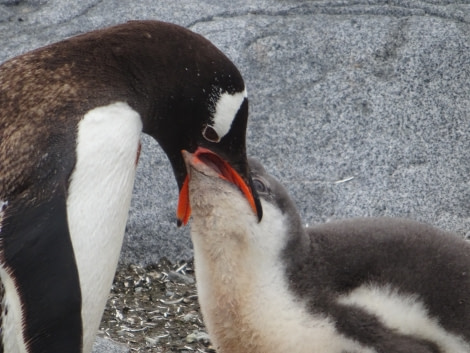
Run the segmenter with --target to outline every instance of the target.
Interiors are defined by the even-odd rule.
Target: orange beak
[[[189,172],[185,179],[179,195],[177,210],[177,226],[179,227],[188,223],[191,213],[191,209],[189,197]]]
[[[192,154],[186,151],[182,151],[183,154],[187,154],[191,160],[192,164],[202,163],[214,169],[221,179],[225,180],[237,186],[245,196],[255,214],[258,215],[258,209],[256,205],[252,190],[246,183],[243,178],[239,175],[231,165],[215,153],[203,147],[198,147],[198,149]],[[177,211],[177,222],[178,226],[185,225],[188,223],[191,213],[191,208],[189,196],[189,188],[190,172],[188,169],[188,173],[185,179],[179,195]]]

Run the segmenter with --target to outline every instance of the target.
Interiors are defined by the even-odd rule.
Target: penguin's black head
[[[166,151],[171,161],[176,179],[180,189],[180,193],[186,193],[188,180],[187,170],[181,155],[181,151],[195,152],[197,148],[204,148],[217,154],[230,165],[243,180],[253,198],[256,213],[260,221],[262,217],[262,208],[251,177],[246,155],[245,136],[248,114],[248,102],[245,91],[231,93],[220,90],[211,96],[205,107],[201,107],[202,114],[198,115],[193,112],[192,119],[181,127],[180,134],[171,143]],[[187,196],[181,195],[180,200]],[[176,141],[178,142],[175,148]]]
[[[147,28],[150,44],[156,48],[155,56],[146,58],[134,56],[135,61],[146,60],[137,67],[145,67],[147,76],[138,81],[145,81],[144,87],[152,88],[140,96],[152,102],[146,107],[144,117],[144,132],[156,138],[166,153],[171,163],[180,191],[187,179],[187,173],[181,153],[184,149],[192,153],[199,147],[207,148],[223,158],[244,180],[247,185],[252,189],[252,182],[246,154],[246,132],[248,116],[248,101],[244,81],[236,66],[219,50],[205,38],[179,26],[161,23],[158,32],[151,26]],[[252,190],[256,205],[258,218],[262,218],[262,210],[256,191]],[[134,76],[142,76],[141,72],[136,72]]]
[[[171,162],[178,185],[181,189],[186,177],[186,171],[184,162],[181,156],[181,151],[186,150],[192,153],[199,147],[203,147],[213,151],[231,164],[234,169],[249,181],[249,168],[246,155],[246,132],[248,116],[248,101],[243,84],[236,90],[228,90],[216,85],[210,85],[206,89],[206,83],[196,84],[197,90],[193,87],[186,87],[183,94],[179,96],[170,96],[169,99],[175,101],[168,105],[168,118],[160,121],[157,139],[167,154]],[[195,82],[191,82],[187,86],[193,86]]]
[[[214,77],[217,84],[213,83],[208,86],[204,83],[195,84],[191,81],[183,91],[185,93],[177,98],[172,106],[171,113],[174,118],[162,121],[159,131],[164,132],[165,136],[159,135],[157,139],[165,151],[172,165],[176,180],[181,191],[187,181],[187,171],[181,153],[184,150],[191,152],[195,152],[197,148],[202,147],[214,152],[228,162],[231,166],[244,180],[254,197],[258,219],[262,218],[262,209],[256,192],[252,187],[252,181],[246,155],[246,132],[248,116],[248,101],[241,76],[236,72],[231,75],[224,76],[220,74],[221,78]]]

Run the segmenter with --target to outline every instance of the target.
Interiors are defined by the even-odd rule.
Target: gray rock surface
[[[128,353],[131,351],[128,347],[115,342],[109,339],[103,338],[101,337],[97,337],[93,349],[93,353]]]
[[[80,1],[50,0],[0,0],[0,62],[31,49],[80,33],[134,19],[155,19],[177,23],[204,35],[212,41],[237,64],[245,78],[249,93],[251,114],[248,135],[248,153],[259,157],[269,170],[283,182],[291,192],[306,222],[310,223],[357,216],[402,216],[424,221],[468,237],[470,232],[470,5],[468,1],[429,0],[425,1],[338,0],[322,1],[231,0],[177,1],[84,0]],[[175,224],[177,189],[168,162],[156,143],[145,136],[121,263],[154,263],[164,255],[173,261],[192,257],[188,228],[178,229]],[[97,344],[96,352],[125,352],[108,340]]]
[[[133,19],[156,19],[178,23],[204,35],[215,43],[238,65],[246,80],[251,104],[251,117],[248,134],[248,152],[261,158],[269,170],[284,182],[295,198],[305,220],[309,223],[354,216],[404,216],[428,222],[465,236],[469,236],[470,214],[470,158],[470,5],[468,1],[373,1],[308,1],[242,0],[222,1],[217,0],[174,2],[143,0],[138,2],[102,0],[67,1],[63,0],[0,0],[0,62],[31,49],[80,33]],[[167,160],[154,141],[145,137],[121,262],[153,263],[164,255],[172,260],[188,258],[192,255],[188,229],[176,229],[174,216],[177,198],[177,189]]]

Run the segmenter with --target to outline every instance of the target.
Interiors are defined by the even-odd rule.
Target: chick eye
[[[259,179],[255,178],[253,178],[253,187],[257,192],[262,193],[266,193],[267,191],[267,187],[264,182]]]
[[[207,125],[208,126],[205,126],[202,132],[203,135],[205,139],[211,142],[219,142],[220,140],[220,138],[215,129],[211,126]]]

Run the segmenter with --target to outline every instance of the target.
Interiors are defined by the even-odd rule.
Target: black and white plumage
[[[185,154],[190,176],[189,188],[192,211],[191,235],[194,246],[198,294],[204,319],[218,353],[237,352],[278,353],[285,352],[314,353],[470,353],[470,244],[458,237],[427,225],[403,219],[379,218],[338,221],[304,228],[294,204],[283,187],[267,173],[258,162],[251,160],[252,177],[263,207],[263,219],[259,223],[238,187],[228,181],[216,157],[197,152],[193,154]]]
[[[0,66],[0,278],[5,290],[2,302],[1,344],[3,351],[10,353],[90,352],[114,274],[122,242],[140,148],[140,133],[144,132],[155,138],[167,154],[180,189],[185,185],[186,170],[180,153],[182,149],[195,150],[197,146],[205,146],[215,150],[233,163],[248,185],[251,184],[245,152],[245,135],[248,113],[248,104],[244,82],[239,72],[228,58],[203,37],[176,25],[153,21],[135,21],[68,39],[11,59]]]

